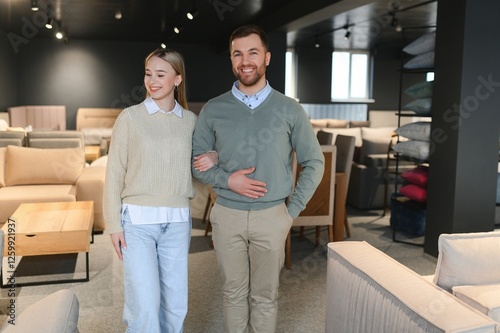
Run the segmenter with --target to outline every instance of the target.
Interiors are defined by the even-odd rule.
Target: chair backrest
[[[21,147],[26,145],[26,136],[25,132],[17,131],[0,131],[0,147],[5,147],[9,145],[19,146]]]
[[[342,172],[346,173],[346,195],[348,187],[353,160],[355,145],[355,137],[342,135],[338,134],[335,140],[335,145],[337,148],[337,155],[336,172]]]
[[[71,130],[66,131],[38,131],[28,132],[28,146],[34,148],[75,148],[84,147],[84,140],[82,132]]]
[[[294,221],[292,226],[308,226],[331,225],[333,220],[334,212],[335,177],[337,149],[334,145],[322,145],[321,148],[325,158],[324,175],[314,194],[306,206],[306,207]],[[293,166],[293,173],[295,181],[296,181],[301,170],[300,166],[294,157]]]
[[[326,132],[321,130],[319,130],[316,135],[319,143],[321,145],[332,145],[333,137],[333,133]]]

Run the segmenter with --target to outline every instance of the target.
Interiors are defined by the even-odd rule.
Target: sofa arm
[[[18,332],[27,333],[43,332],[66,333],[75,333],[79,332],[78,328],[79,308],[79,302],[74,292],[68,289],[62,289],[47,296],[26,308],[24,311],[13,319],[8,316],[7,321],[2,328],[2,333],[14,333]]]
[[[396,332],[496,332],[497,323],[485,315],[469,307],[444,290],[428,282],[416,273],[365,242],[343,241],[328,244],[326,308],[326,332],[371,332],[375,333]]]
[[[94,201],[94,231],[103,231],[106,227],[103,214],[103,194],[106,171],[106,167],[85,167],[76,183],[76,201]]]

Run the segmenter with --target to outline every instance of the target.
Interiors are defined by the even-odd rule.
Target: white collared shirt
[[[272,89],[267,80],[266,81],[266,86],[262,90],[251,96],[249,96],[243,93],[238,89],[239,85],[239,81],[237,81],[233,84],[231,92],[236,98],[246,104],[250,109],[254,109],[260,105],[267,97],[271,93]]]

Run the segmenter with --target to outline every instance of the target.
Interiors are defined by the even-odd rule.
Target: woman
[[[124,278],[125,300],[123,318],[128,327],[127,332],[162,332],[177,333],[182,332],[184,319],[187,312],[188,251],[190,242],[191,222],[189,201],[194,195],[191,172],[191,152],[192,136],[197,116],[187,109],[184,62],[180,54],[172,50],[159,49],[146,56],[144,84],[147,90],[147,100],[123,110],[117,119],[113,131],[108,161],[104,197],[104,213],[113,246],[119,258],[124,264]],[[208,153],[203,156],[205,170],[214,165],[216,154]]]

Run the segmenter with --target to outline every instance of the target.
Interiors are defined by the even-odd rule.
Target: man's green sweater
[[[292,170],[292,151],[295,151],[297,160],[302,168],[295,190],[288,205],[289,214],[294,218],[304,209],[322,178],[324,167],[324,157],[309,120],[303,108],[294,100],[273,89],[264,102],[253,110],[235,98],[230,91],[207,102],[199,115],[193,138],[193,157],[214,149],[219,155],[218,165],[205,172],[199,172],[192,168],[193,175],[201,181],[212,185],[214,190],[218,195],[218,203],[229,208],[243,210],[259,210],[268,208],[284,202],[290,195],[293,189]],[[247,176],[266,183],[268,192],[262,197],[253,199],[238,194],[228,189],[228,178],[235,171],[248,168],[256,166],[255,172]]]

